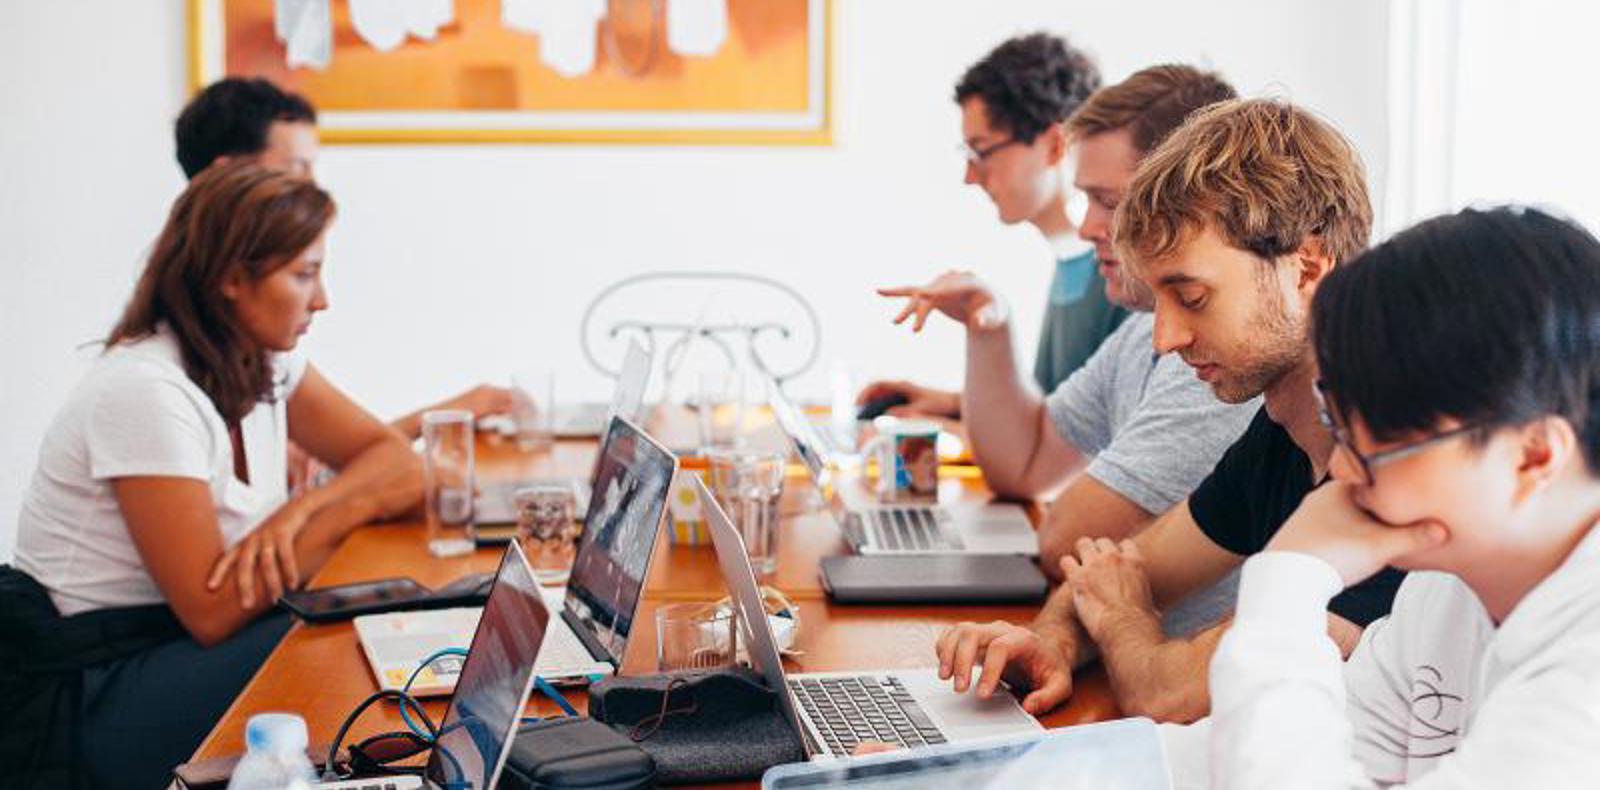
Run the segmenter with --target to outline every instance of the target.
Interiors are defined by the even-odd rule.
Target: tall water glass
[[[428,549],[436,557],[459,556],[472,552],[474,545],[467,531],[473,517],[474,483],[474,433],[472,412],[464,410],[436,410],[426,412],[422,418],[424,479]]]
[[[526,452],[542,452],[552,448],[555,440],[556,400],[555,374],[553,370],[522,370],[512,376],[513,419],[516,424],[516,439],[519,450]]]
[[[784,454],[747,450],[720,448],[708,453],[710,489],[741,535],[754,570],[759,575],[769,575],[776,570],[779,534],[779,504],[782,494],[785,469]]]

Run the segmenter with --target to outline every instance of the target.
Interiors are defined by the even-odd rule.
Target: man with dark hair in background
[[[1107,337],[1129,314],[1105,296],[1105,283],[1096,270],[1093,251],[1076,238],[1076,227],[1066,211],[1071,188],[1062,167],[1069,145],[1062,123],[1101,85],[1100,73],[1092,60],[1061,37],[1041,32],[1009,39],[967,70],[955,88],[954,97],[962,111],[962,131],[966,160],[965,183],[979,185],[994,202],[1000,221],[1008,225],[1025,222],[1034,226],[1050,245],[1057,261],[1032,375],[1038,387],[1048,393],[1084,363]],[[879,381],[866,386],[858,398],[861,403],[890,398],[905,400],[889,413],[960,419],[962,394],[900,381]]]
[[[176,156],[187,178],[192,178],[214,162],[237,156],[256,156],[262,165],[311,177],[318,150],[315,108],[300,95],[283,91],[265,79],[227,78],[214,83],[197,94],[183,110],[175,124]]]

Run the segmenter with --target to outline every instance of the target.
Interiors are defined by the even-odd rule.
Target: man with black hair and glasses
[[[1041,32],[1008,39],[967,70],[955,88],[954,97],[961,110],[962,147],[966,160],[965,183],[978,186],[991,198],[1002,224],[1028,223],[1040,232],[1055,255],[1055,267],[1033,369],[1033,381],[1044,393],[1052,390],[1086,362],[1100,344],[1129,315],[1127,310],[1108,298],[1090,246],[1079,240],[1067,206],[1072,191],[1064,166],[1069,146],[1063,123],[1101,84],[1100,72],[1092,60],[1061,37]],[[876,381],[863,388],[857,399],[862,404],[887,397],[906,401],[888,411],[894,415],[961,419],[961,393],[923,386],[907,381]]]

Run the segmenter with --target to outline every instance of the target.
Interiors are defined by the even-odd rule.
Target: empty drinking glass
[[[779,503],[782,495],[785,470],[785,456],[778,453],[733,449],[714,449],[708,455],[710,489],[741,535],[754,570],[759,576],[775,572],[778,552]]]
[[[658,672],[712,669],[733,665],[737,654],[737,630],[733,607],[726,605],[700,602],[663,604],[655,610]]]
[[[513,405],[511,416],[516,425],[516,437],[518,448],[525,452],[537,452],[551,449],[555,440],[556,391],[554,370],[525,370],[511,376]]]

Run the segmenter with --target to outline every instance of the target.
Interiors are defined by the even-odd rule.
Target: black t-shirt
[[[1314,489],[1312,462],[1283,427],[1272,420],[1263,406],[1246,430],[1189,498],[1190,513],[1202,531],[1217,545],[1241,557],[1262,551],[1279,528],[1286,522],[1306,495]],[[1389,568],[1337,595],[1329,604],[1330,611],[1362,627],[1388,614],[1404,572]]]

